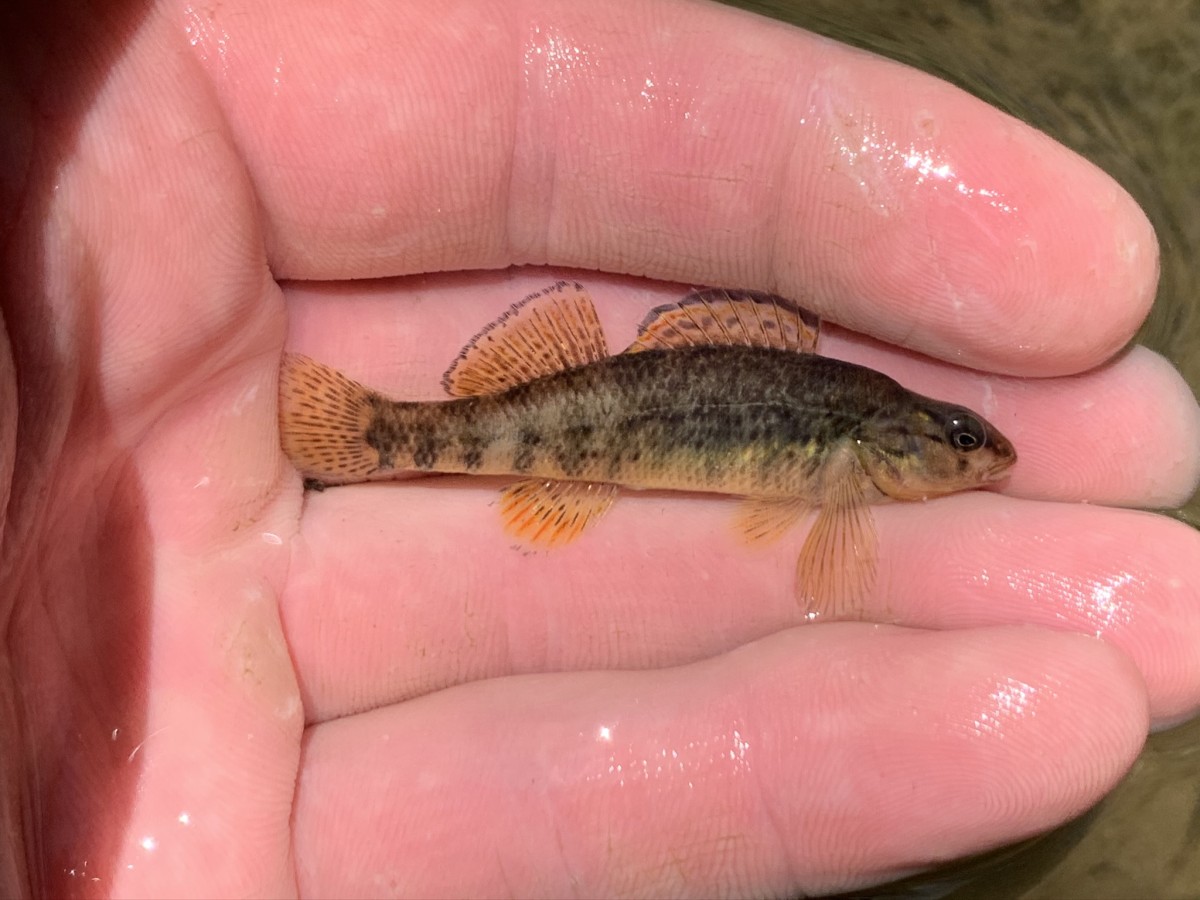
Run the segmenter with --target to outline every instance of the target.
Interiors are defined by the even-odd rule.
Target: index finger
[[[243,150],[263,206],[272,268],[280,278],[341,279],[543,262],[697,283],[767,288],[795,298],[844,325],[964,365],[1018,374],[1057,375],[1096,365],[1129,340],[1153,297],[1158,252],[1151,227],[1132,199],[1106,174],[1032,129],[931,76],[783,25],[716,5],[655,0],[599,5],[558,1],[515,5],[475,2],[383,4],[365,10],[354,24],[328,21],[327,6],[270,0],[186,23]]]

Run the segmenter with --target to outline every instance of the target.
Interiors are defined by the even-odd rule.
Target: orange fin
[[[746,498],[740,505],[735,523],[738,530],[748,542],[769,542],[778,538],[799,519],[804,512],[811,507],[799,498]]]
[[[638,338],[623,352],[632,353],[654,349],[673,349],[701,345],[741,345],[802,352],[815,352],[819,335],[819,317],[781,297],[763,292],[744,290],[706,289],[693,292],[678,303],[654,308],[639,327]]]
[[[802,547],[797,563],[796,578],[797,597],[812,618],[837,617],[856,617],[875,583],[877,539],[872,512],[866,500],[866,476],[851,450],[846,449],[838,469],[828,474],[820,512]]]
[[[463,349],[442,378],[443,386],[450,395],[460,397],[496,393],[540,377],[580,366],[606,358],[609,354],[605,338],[589,294],[579,283],[561,281],[512,305],[506,313],[479,332]]]
[[[618,488],[613,484],[533,479],[513,483],[502,490],[500,509],[507,531],[523,543],[548,547],[565,545],[577,538],[590,523],[603,515],[616,499]]]
[[[366,442],[366,432],[379,396],[336,370],[304,356],[285,354],[281,368],[279,391],[279,422],[282,447],[295,467],[306,478],[329,484],[360,480],[379,469],[378,453]]]

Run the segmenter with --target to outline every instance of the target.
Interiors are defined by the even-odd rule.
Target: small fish
[[[576,538],[610,508],[621,488],[714,492],[740,496],[737,527],[749,541],[773,540],[810,509],[820,510],[797,559],[796,595],[811,617],[852,613],[872,588],[876,566],[876,536],[869,504],[887,500],[921,500],[1000,481],[1017,458],[1013,447],[994,427],[968,409],[919,396],[875,370],[817,355],[818,318],[780,297],[753,291],[701,290],[649,314],[630,348],[611,356],[591,299],[581,284],[562,281],[517,303],[470,341],[442,378],[451,401],[393,401],[302,355],[285,355],[281,378],[280,420],[283,449],[310,486],[397,478],[414,471],[519,476],[502,491],[500,510],[507,530],[526,545],[558,546]]]

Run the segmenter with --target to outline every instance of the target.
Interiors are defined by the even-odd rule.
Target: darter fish
[[[873,585],[877,542],[869,505],[884,500],[920,500],[990,484],[1004,477],[1017,458],[1011,443],[980,416],[962,407],[920,396],[875,370],[815,354],[820,323],[814,315],[779,297],[752,291],[703,290],[650,312],[631,347],[611,356],[590,297],[579,283],[559,282],[513,306],[468,343],[442,379],[451,401],[394,401],[309,358],[287,354],[281,375],[280,416],[282,447],[311,486],[394,478],[414,471],[513,476],[519,479],[502,490],[501,513],[507,530],[524,544],[552,546],[573,540],[607,511],[623,488],[714,492],[742,497],[736,525],[748,540],[774,539],[809,509],[820,510],[798,556],[795,593],[810,615],[845,614],[857,606]]]

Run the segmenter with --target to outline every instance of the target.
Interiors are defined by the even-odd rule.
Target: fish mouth
[[[1015,462],[1015,458],[1009,457],[1002,457],[995,460],[982,470],[981,477],[981,482],[989,484],[1001,481],[1005,479],[1009,476],[1011,469]]]

